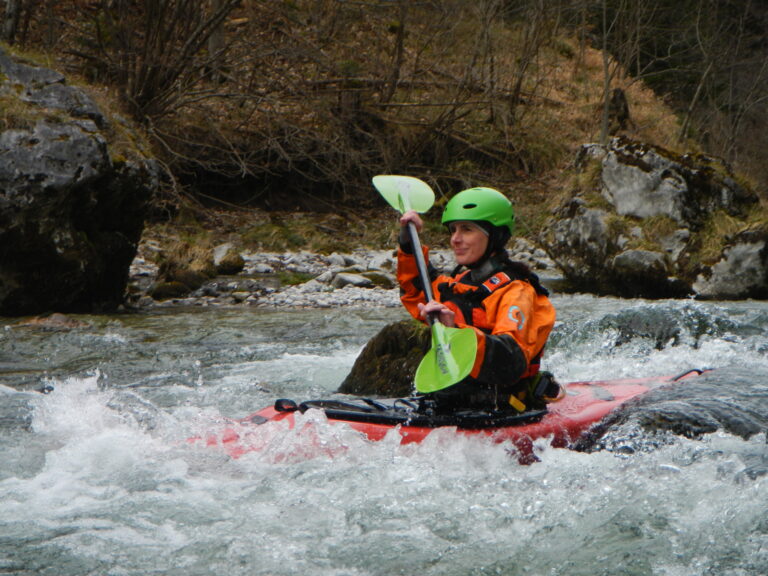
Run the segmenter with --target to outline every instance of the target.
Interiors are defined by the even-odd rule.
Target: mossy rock
[[[362,274],[365,278],[368,278],[372,282],[374,286],[379,287],[386,289],[391,289],[397,286],[396,280],[391,276],[378,272],[366,272]]]
[[[169,281],[177,280],[187,283],[182,276],[192,272],[208,279],[215,277],[217,273],[212,250],[209,246],[192,244],[182,241],[175,241],[168,249],[163,251],[159,265],[159,276]],[[194,288],[199,287],[187,284]]]
[[[195,290],[199,288],[209,280],[209,276],[206,274],[197,270],[180,268],[173,270],[167,277],[168,282],[175,282],[184,284],[189,290]]]
[[[154,300],[163,300],[185,296],[190,293],[190,288],[182,282],[176,281],[169,281],[167,282],[160,282],[151,290],[150,295]]]
[[[413,381],[416,369],[430,344],[430,333],[426,326],[414,320],[403,320],[386,326],[368,342],[356,360],[350,372],[337,391],[341,393],[369,396],[400,397],[412,395],[414,391]]]
[[[216,266],[217,273],[223,275],[235,275],[241,272],[244,268],[245,262],[241,255],[235,252],[230,251],[222,258]]]

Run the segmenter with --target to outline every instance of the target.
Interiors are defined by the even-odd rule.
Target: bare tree
[[[135,116],[142,120],[155,119],[171,111],[187,98],[198,98],[202,94],[194,88],[205,73],[216,69],[224,51],[218,38],[214,53],[204,51],[211,39],[219,33],[221,24],[231,11],[239,4],[240,0],[215,0],[208,9],[198,0],[145,0],[137,5],[129,0],[102,0],[95,8],[91,16],[90,27],[81,31],[87,43],[77,54],[90,62],[91,67],[101,71],[105,78],[120,87],[124,99]]]
[[[395,93],[401,75],[401,71],[404,61],[404,48],[407,14],[407,1],[400,0],[398,3],[398,19],[396,23],[390,26],[395,36],[389,75],[381,95],[381,102],[386,103],[390,102]]]
[[[219,24],[213,28],[208,39],[208,58],[211,81],[215,84],[219,84],[222,80],[224,53],[226,49],[224,32],[223,27]],[[223,0],[210,0],[211,6],[211,13],[216,15],[222,8],[223,4]]]
[[[535,0],[526,7],[523,18],[523,39],[520,49],[520,54],[517,60],[517,65],[513,75],[514,81],[509,99],[513,120],[517,115],[517,111],[521,101],[524,83],[529,69],[534,63],[539,52],[549,36],[546,26],[547,20],[546,5],[544,0]]]
[[[616,66],[612,64],[611,54],[609,50],[609,37],[614,30],[617,21],[615,17],[609,21],[608,6],[608,0],[602,0],[602,29],[601,29],[602,41],[603,81],[603,100],[601,118],[600,136],[599,140],[602,145],[607,144],[609,133],[610,94],[612,81],[616,70]]]
[[[5,10],[4,19],[2,25],[2,40],[10,44],[14,43],[20,20],[22,8],[22,0],[6,0],[5,5]]]

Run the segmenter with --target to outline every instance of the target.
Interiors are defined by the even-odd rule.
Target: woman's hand
[[[443,304],[433,300],[425,304],[419,303],[418,306],[421,317],[426,320],[428,315],[432,314],[436,315],[439,322],[448,327],[455,327],[455,313]]]
[[[409,210],[402,215],[399,222],[401,227],[406,228],[409,222],[413,222],[416,228],[417,232],[421,232],[423,228],[423,222],[419,214],[415,211]]]

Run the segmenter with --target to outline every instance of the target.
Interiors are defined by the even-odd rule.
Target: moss
[[[242,239],[246,246],[256,249],[289,250],[307,247],[310,242],[300,227],[295,227],[282,223],[266,222],[250,228],[244,232]]]
[[[605,198],[599,189],[592,189],[582,193],[581,197],[586,203],[589,208],[603,210],[609,212],[613,212],[614,208],[610,201]]]
[[[752,226],[756,225],[761,226],[765,225],[768,220],[768,206],[758,203],[750,207],[746,214],[745,223],[748,226]]]
[[[381,287],[387,289],[391,289],[396,287],[397,283],[389,276],[376,272],[366,272],[362,274],[362,275],[372,281],[374,286]]]
[[[314,275],[306,273],[297,272],[289,271],[282,271],[278,273],[278,278],[281,284],[290,286],[302,284],[314,278]]]
[[[143,132],[138,128],[132,125],[121,116],[111,113],[109,108],[100,102],[99,107],[109,120],[109,125],[106,132],[109,142],[110,155],[114,164],[119,165],[131,160],[150,158],[154,157],[151,146]]]
[[[578,191],[592,191],[600,189],[601,185],[602,169],[602,160],[595,158],[589,158],[586,162],[582,170],[577,173],[574,180],[574,185]]]
[[[26,103],[16,96],[11,94],[7,94],[0,93],[0,129],[5,130],[32,130],[37,122],[44,118],[44,113],[39,107]]]
[[[629,236],[632,228],[638,224],[632,221],[628,218],[613,213],[609,213],[606,220],[608,231],[610,237]]]
[[[729,215],[723,211],[719,210],[710,215],[700,233],[701,241],[701,246],[699,254],[701,262],[706,263],[711,263],[716,261],[720,258],[723,249],[729,240],[739,232],[744,226],[744,222]]]
[[[658,215],[640,220],[637,224],[641,227],[643,233],[642,237],[630,241],[629,247],[639,249],[654,251],[663,251],[660,241],[673,235],[680,227],[678,223],[673,219],[665,215]]]
[[[234,275],[240,273],[244,268],[245,262],[241,255],[236,252],[231,251],[226,253],[216,267],[218,274],[229,275]]]
[[[187,295],[190,291],[189,287],[181,282],[175,281],[171,281],[169,282],[160,282],[150,291],[150,295],[156,300],[164,300],[172,298],[181,297]]]
[[[213,253],[208,241],[196,237],[192,239],[178,239],[171,242],[166,250],[162,252],[158,259],[160,277],[170,281],[179,281],[193,288],[200,287],[206,278],[214,277],[217,273],[213,260]]]
[[[723,211],[716,211],[709,215],[702,228],[696,236],[685,256],[684,267],[687,274],[694,275],[704,266],[711,265],[717,262],[721,258],[723,250],[727,244],[734,236],[748,227],[745,222],[729,215]]]

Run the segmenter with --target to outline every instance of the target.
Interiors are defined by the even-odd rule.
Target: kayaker
[[[428,272],[436,300],[426,302],[407,227],[411,221],[420,232],[424,224],[418,213],[410,210],[401,215],[397,272],[403,306],[416,318],[425,321],[428,313],[436,313],[443,325],[460,328],[471,327],[475,330],[478,342],[476,359],[470,375],[461,382],[427,396],[428,403],[440,412],[468,409],[513,409],[520,411],[537,408],[562,396],[562,391],[550,374],[539,370],[544,347],[555,322],[555,310],[537,276],[524,263],[511,261],[505,247],[514,232],[514,212],[511,202],[497,190],[481,187],[463,190],[448,201],[441,219],[450,233],[450,243],[457,265],[450,276],[442,275],[429,263]],[[428,248],[424,247],[425,259],[428,263]]]

